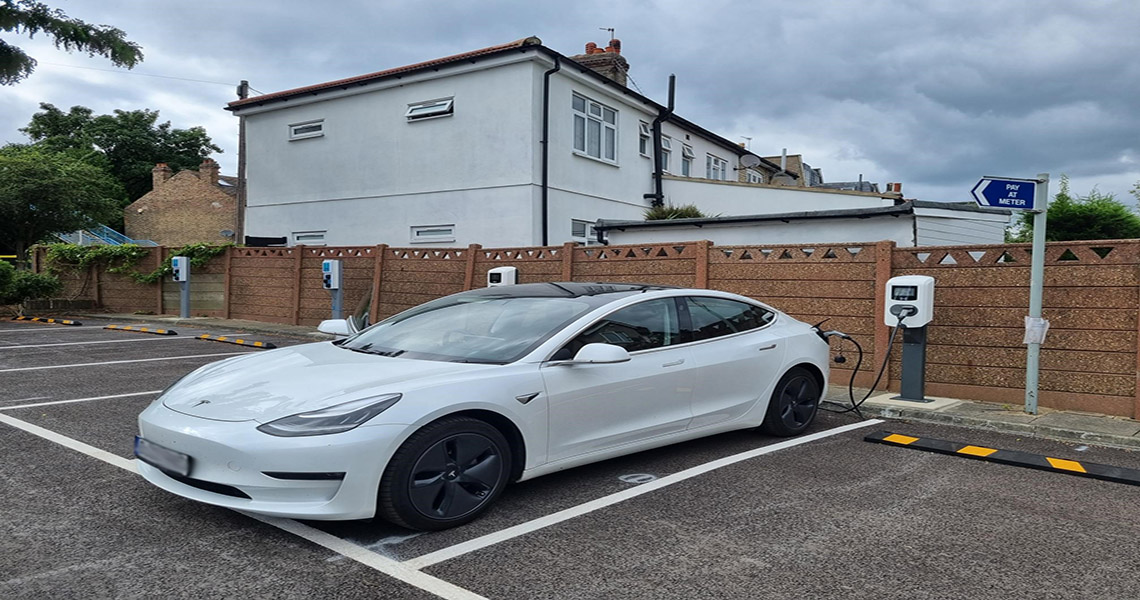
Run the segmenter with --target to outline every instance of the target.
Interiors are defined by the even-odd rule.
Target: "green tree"
[[[0,147],[0,244],[14,248],[20,264],[25,264],[29,247],[55,233],[70,232],[121,216],[122,187],[105,170],[73,152],[55,152],[36,145],[13,145]]]
[[[174,129],[169,122],[158,123],[159,112],[146,109],[129,111],[116,110],[110,115],[95,115],[90,108],[75,105],[66,113],[49,103],[40,103],[40,110],[32,118],[28,126],[20,130],[38,144],[55,151],[71,150],[99,153],[105,160],[107,169],[121,184],[127,193],[127,203],[133,202],[152,189],[152,170],[157,162],[165,162],[175,171],[196,167],[213,152],[222,153],[221,149],[213,143],[204,128]]]
[[[42,32],[52,39],[56,47],[70,52],[76,50],[85,52],[90,56],[100,55],[106,57],[116,66],[131,68],[144,59],[140,46],[127,40],[123,31],[107,25],[91,25],[81,20],[69,17],[62,11],[31,0],[0,0],[0,31],[24,34],[30,37]],[[30,75],[38,63],[19,48],[0,40],[0,85],[12,85]]]
[[[1068,177],[1062,175],[1059,190],[1048,206],[1046,232],[1046,241],[1061,241],[1140,238],[1140,216],[1131,208],[1116,199],[1114,195],[1101,193],[1094,187],[1086,196],[1074,196],[1071,192]],[[1033,213],[1022,212],[1013,231],[1009,232],[1009,240],[1017,242],[1031,241],[1033,232]]]

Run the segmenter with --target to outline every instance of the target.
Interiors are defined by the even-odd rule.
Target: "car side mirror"
[[[318,331],[328,334],[344,337],[350,336],[352,332],[350,325],[346,319],[331,319],[322,321],[318,327]]]
[[[615,345],[599,343],[593,343],[583,346],[577,353],[572,361],[573,364],[610,364],[630,361],[630,355],[624,348]]]

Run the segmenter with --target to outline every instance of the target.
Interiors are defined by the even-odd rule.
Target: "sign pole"
[[[1038,184],[1035,191],[1035,212],[1033,222],[1033,232],[1030,283],[1030,294],[1029,317],[1033,320],[1040,320],[1042,316],[1046,218],[1048,202],[1048,190],[1049,174],[1043,173],[1037,176]],[[1038,414],[1039,369],[1041,342],[1032,339],[1028,344],[1026,370],[1025,413]]]

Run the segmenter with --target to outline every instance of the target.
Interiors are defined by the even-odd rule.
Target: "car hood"
[[[385,357],[346,350],[331,343],[316,343],[296,346],[234,358],[209,365],[193,373],[162,395],[162,403],[168,408],[184,414],[220,421],[257,421],[263,423],[294,414],[318,409],[366,397],[388,393],[402,393],[413,387],[422,387],[428,378],[446,379],[495,366]]]

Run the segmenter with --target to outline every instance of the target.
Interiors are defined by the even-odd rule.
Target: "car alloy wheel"
[[[511,462],[509,447],[503,435],[494,427],[484,421],[463,417],[441,419],[426,426],[411,436],[394,455],[381,481],[378,514],[384,518],[405,527],[422,530],[439,530],[469,522],[486,510],[507,483]]]
[[[821,393],[820,387],[814,376],[803,367],[795,367],[787,372],[777,384],[771,398],[762,429],[767,433],[779,436],[792,436],[803,432],[813,421],[817,411]]]

